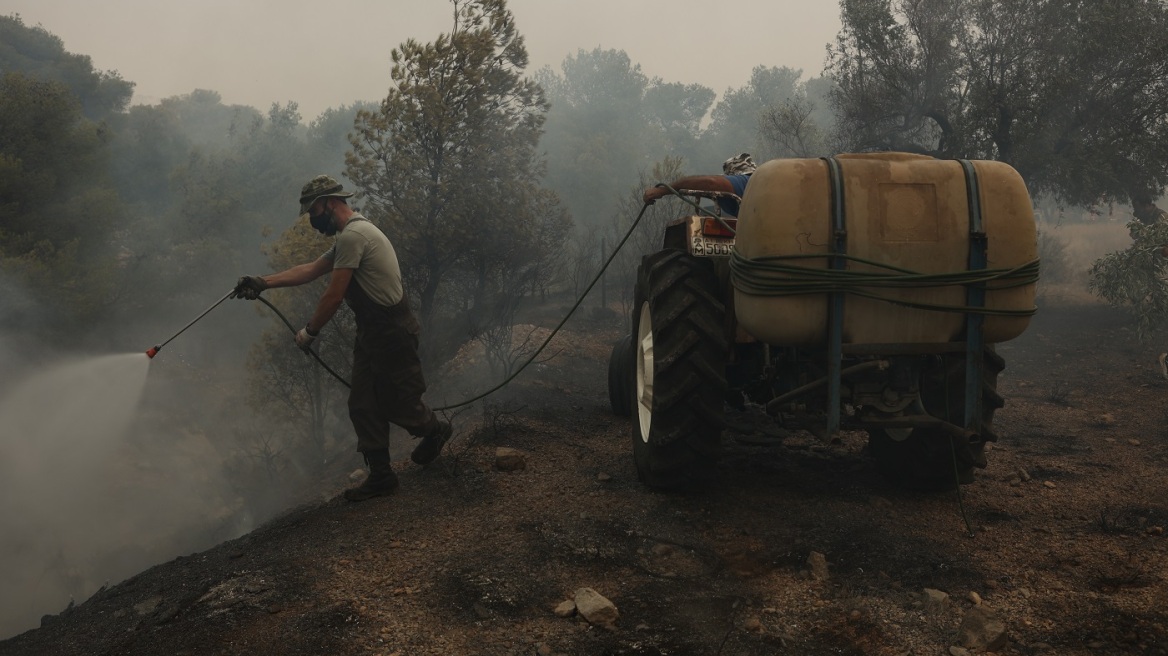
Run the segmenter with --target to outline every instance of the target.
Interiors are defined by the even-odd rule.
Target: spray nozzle
[[[158,353],[161,348],[161,345],[157,345],[146,351],[146,355],[151,359]]]

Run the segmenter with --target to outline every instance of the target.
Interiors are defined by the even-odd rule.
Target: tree
[[[1168,259],[1162,255],[1164,244],[1168,244],[1168,222],[1162,221],[1146,224],[1139,221],[1133,221],[1127,225],[1135,242],[1129,248],[1109,254],[1093,263],[1089,273],[1089,289],[1114,306],[1128,310],[1134,315],[1138,337],[1144,342],[1168,321]]]
[[[616,289],[622,305],[626,310],[631,308],[633,291],[636,283],[637,271],[643,256],[661,250],[666,224],[680,216],[692,214],[694,210],[673,197],[669,196],[644,209],[641,221],[605,273],[606,284]],[[673,180],[683,175],[683,160],[679,157],[667,156],[654,164],[651,169],[641,172],[635,185],[627,188],[620,200],[619,210],[613,217],[606,230],[608,252],[599,253],[595,266],[599,266],[629,230],[631,222],[643,209],[643,195],[645,188],[661,180]],[[585,275],[589,280],[596,271],[588,271]]]
[[[319,171],[344,171],[346,154],[350,146],[348,137],[354,126],[358,111],[376,111],[380,104],[376,102],[357,102],[350,105],[343,105],[337,108],[328,108],[309,123],[306,136],[309,147],[309,158],[317,164]]]
[[[304,131],[295,103],[273,104],[265,116],[250,108],[223,107],[214,92],[197,92],[193,95],[168,99],[148,111],[135,109],[125,122],[127,129],[115,142],[122,157],[117,168],[126,171],[125,186],[148,182],[164,187],[149,189],[150,196],[134,194],[143,215],[151,217],[119,236],[125,278],[133,283],[122,291],[125,298],[117,310],[122,313],[165,312],[169,306],[184,307],[207,294],[205,286],[191,284],[193,278],[227,286],[242,272],[260,272],[267,266],[262,247],[274,228],[289,225],[298,214],[297,195],[303,183],[320,172],[303,137]],[[178,152],[152,148],[151,135],[178,148]],[[150,161],[168,168],[158,172],[147,171]],[[247,121],[232,128],[232,117]],[[312,260],[326,248],[305,257]],[[196,141],[200,138],[212,139],[212,144]]]
[[[816,106],[804,98],[798,98],[783,102],[781,105],[765,110],[760,119],[760,133],[768,151],[778,157],[797,157],[804,158],[827,152],[827,138],[823,131],[811,118]]]
[[[902,150],[944,157],[992,159],[1012,164],[1023,176],[1034,194],[1048,192],[1066,203],[1087,205],[1140,195],[1158,196],[1168,181],[1168,85],[1163,84],[1168,75],[1168,6],[1157,0],[1117,0],[1109,3],[1086,0],[841,0],[842,29],[830,53],[828,70],[839,86],[833,96],[845,140],[855,150]]]
[[[349,433],[344,417],[346,388],[334,379],[316,362],[293,346],[288,329],[278,318],[273,318],[272,325],[252,347],[248,359],[249,404],[276,422],[287,427],[284,439],[272,446],[299,461],[302,467],[312,471],[330,459],[329,449],[334,433]],[[300,220],[283,232],[268,250],[270,270],[279,271],[314,259],[327,249],[329,240],[317,233],[306,220]],[[337,372],[351,371],[351,353],[355,332],[352,313],[342,308],[317,337],[315,349],[323,360]],[[327,283],[322,279],[299,287],[273,290],[267,293],[273,303],[288,317],[310,317]]]
[[[66,52],[62,40],[40,26],[26,27],[19,15],[0,16],[0,72],[17,72],[41,81],[60,83],[78,99],[82,115],[92,120],[99,121],[124,110],[132,97],[134,84],[121,79],[116,71],[101,72],[94,70],[90,56]]]
[[[551,102],[546,133],[540,145],[548,154],[548,184],[560,194],[578,224],[591,227],[598,226],[613,209],[618,192],[636,172],[647,155],[649,130],[642,102],[649,81],[638,65],[633,64],[625,51],[595,49],[589,52],[581,50],[563,60],[560,75],[546,67],[537,73],[537,79]]]
[[[184,174],[197,161],[222,161],[234,151],[247,148],[252,150],[253,173],[261,176],[274,168],[285,170],[291,153],[273,153],[270,161],[256,161],[258,152],[251,143],[266,130],[277,139],[304,133],[294,106],[274,107],[267,117],[251,107],[223,105],[218,92],[200,89],[187,94],[165,98],[156,105],[135,105],[126,112],[110,118],[112,179],[122,197],[128,202],[136,204],[139,211],[157,218],[180,200],[185,187]],[[250,179],[246,181],[253,190],[267,181]],[[294,155],[302,163],[306,154],[299,152]],[[267,128],[269,122],[279,128]]]
[[[796,157],[803,158],[821,156],[837,151],[834,135],[835,129],[835,119],[829,108],[828,95],[835,86],[827,78],[814,78],[797,84],[794,96],[762,111],[759,120],[759,133],[764,146],[764,152],[775,157]]]
[[[120,200],[103,178],[108,133],[100,126],[82,117],[78,99],[61,83],[34,79],[12,71],[0,78],[0,272],[12,275],[25,287],[57,307],[66,310],[67,319],[86,320],[102,311],[112,288],[116,270],[113,259],[114,243],[110,235],[122,210]]]
[[[645,114],[651,128],[660,132],[666,146],[673,154],[688,157],[692,155],[698,137],[701,133],[701,123],[709,112],[716,95],[713,90],[698,84],[668,83],[655,77],[646,89],[644,96]]]
[[[20,236],[27,240],[46,238],[61,239],[73,233],[64,222],[76,219],[38,210],[37,206],[75,185],[76,180],[92,172],[101,162],[104,135],[96,125],[83,119],[77,99],[60,83],[36,80],[19,73],[7,73],[0,80],[0,157],[6,170],[0,181],[0,229],[6,229],[9,237]],[[35,212],[41,221],[15,220]],[[22,249],[22,243],[6,240],[5,247]]]
[[[158,108],[173,115],[182,132],[190,142],[206,150],[219,150],[231,148],[232,141],[247,133],[250,127],[263,122],[264,115],[253,107],[238,105],[224,105],[220,94],[214,90],[196,89],[190,93],[166,98],[159,103]]]
[[[701,124],[714,98],[714,91],[697,84],[668,83],[658,78],[649,79],[624,51],[597,49],[579,52],[564,59],[560,74],[544,67],[536,78],[547,91],[551,104],[546,135],[541,143],[549,158],[548,182],[562,197],[578,224],[600,228],[618,208],[623,191],[657,158],[669,155],[689,157],[696,153]]]
[[[173,202],[169,183],[172,172],[186,161],[194,145],[185,131],[177,113],[161,105],[135,105],[111,122],[113,137],[111,141],[111,177],[119,192],[128,203],[136,204],[141,212],[155,213]]]
[[[742,87],[735,89],[727,89],[722,99],[712,110],[710,125],[702,136],[704,152],[719,162],[730,156],[744,152],[751,152],[757,161],[764,161],[773,155],[768,148],[769,144],[760,138],[760,125],[764,112],[796,98],[800,94],[799,80],[802,74],[800,70],[783,67],[768,67],[759,65],[753,69],[750,81]]]
[[[347,160],[347,176],[355,182],[367,204],[368,217],[385,228],[397,248],[407,288],[416,294],[422,325],[431,330],[443,304],[453,312],[484,301],[496,288],[509,289],[500,264],[516,253],[530,253],[546,199],[538,184],[543,165],[536,152],[547,106],[541,87],[522,74],[529,61],[523,39],[504,0],[453,0],[453,29],[427,45],[410,39],[393,51],[392,87],[377,111],[359,111],[350,140],[353,149]]]

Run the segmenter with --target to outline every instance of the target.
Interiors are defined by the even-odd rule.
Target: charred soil
[[[1,644],[0,654],[572,654],[948,654],[975,605],[991,611],[1006,631],[992,650],[1004,654],[1168,654],[1168,544],[1163,532],[1168,523],[1168,385],[1155,359],[1160,347],[1139,344],[1123,316],[1101,305],[1043,307],[1026,335],[999,348],[1007,363],[998,387],[1008,401],[994,421],[1000,440],[988,454],[989,466],[957,494],[899,491],[881,479],[859,433],[832,445],[743,416],[726,432],[715,484],[687,494],[654,493],[636,481],[628,421],[611,415],[605,383],[608,352],[620,330],[574,324],[554,342],[559,355],[522,376],[490,412],[457,418],[455,439],[437,462],[423,469],[398,458],[402,488],[393,496],[352,504],[338,497],[348,480],[339,475],[330,501],[296,509],[239,539],[149,569]],[[606,628],[552,610],[586,586],[611,599],[621,617]],[[526,456],[524,469],[502,472],[495,466],[498,447],[516,448]]]

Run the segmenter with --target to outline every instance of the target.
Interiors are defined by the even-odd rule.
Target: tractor
[[[683,489],[707,482],[717,469],[726,409],[762,411],[789,430],[805,430],[831,442],[843,431],[864,431],[878,470],[898,484],[917,489],[946,489],[972,480],[974,469],[986,467],[985,444],[996,441],[992,417],[1005,401],[997,390],[997,377],[1006,365],[993,346],[1022,334],[1033,314],[1038,265],[1035,220],[1027,188],[1015,169],[996,161],[945,160],[905,153],[864,153],[813,159],[776,159],[762,164],[750,179],[736,219],[707,210],[672,221],[665,230],[662,249],[643,257],[637,273],[630,332],[613,346],[608,372],[610,400],[614,413],[631,417],[633,457],[640,480],[651,488]],[[706,193],[677,190],[678,195],[705,197]]]

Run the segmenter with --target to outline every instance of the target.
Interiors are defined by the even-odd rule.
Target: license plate
[[[715,257],[728,257],[734,244],[734,238],[715,238],[706,236],[699,234],[695,234],[692,240],[692,254],[696,256]]]

